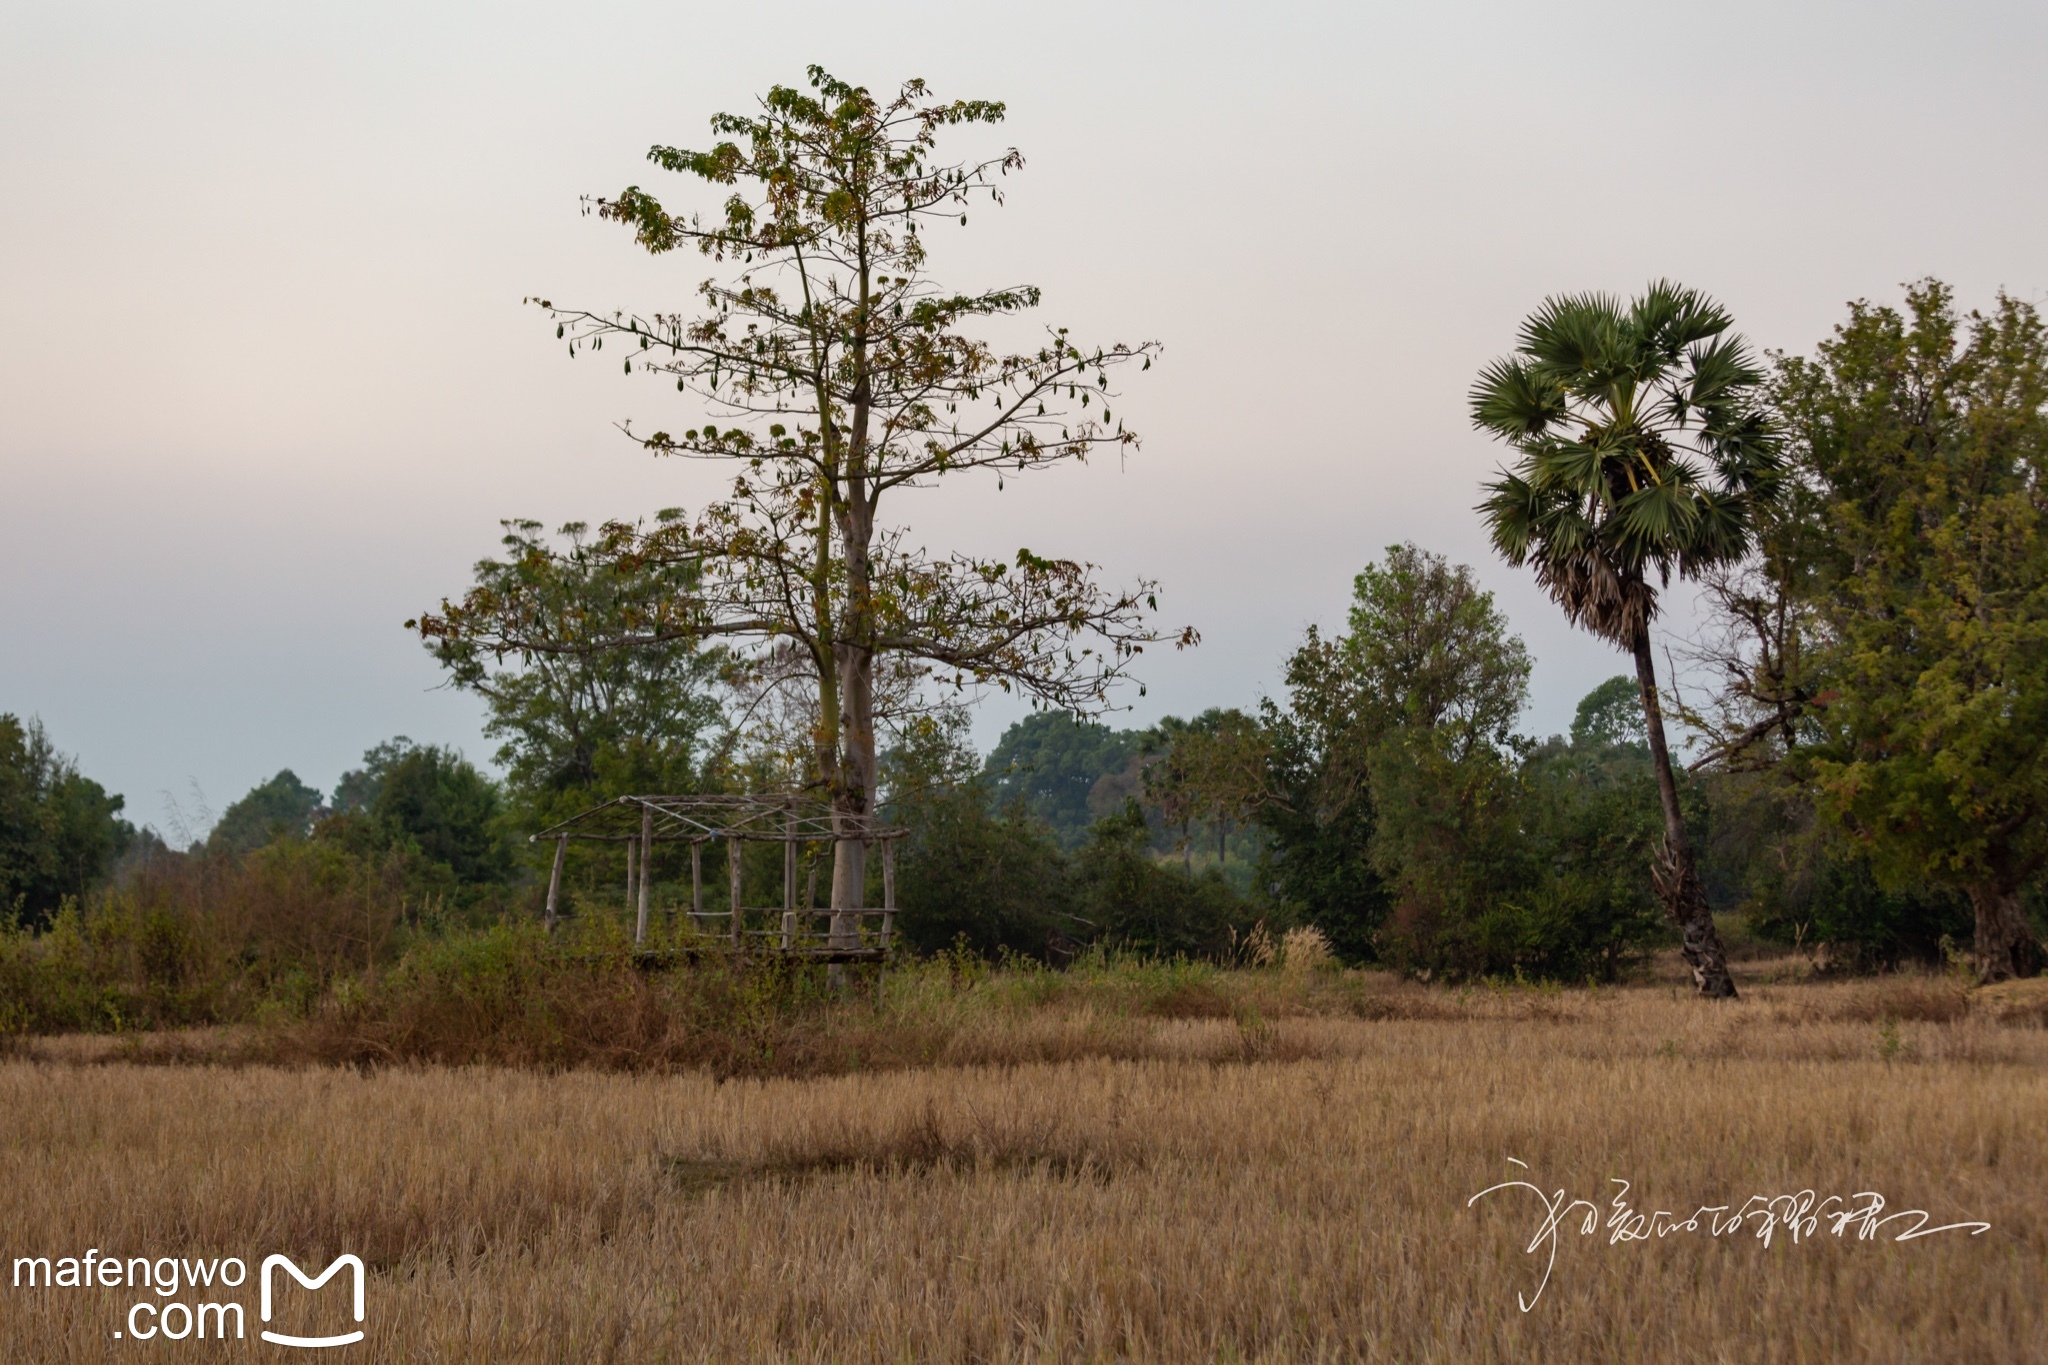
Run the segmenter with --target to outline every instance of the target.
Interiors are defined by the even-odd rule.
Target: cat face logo
[[[317,1290],[346,1266],[353,1271],[353,1316],[358,1324],[365,1319],[364,1288],[364,1266],[360,1258],[352,1254],[341,1255],[315,1278],[309,1278],[288,1258],[280,1254],[272,1254],[263,1261],[261,1269],[260,1314],[262,1321],[269,1322],[272,1315],[272,1270],[282,1267],[304,1288]],[[364,1331],[360,1329],[345,1334],[320,1337],[304,1337],[272,1332],[266,1329],[260,1332],[262,1340],[275,1344],[299,1347],[326,1347],[350,1344],[364,1339]]]

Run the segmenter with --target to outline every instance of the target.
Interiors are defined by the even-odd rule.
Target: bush
[[[1646,753],[1593,736],[1567,745],[1561,738],[1535,748],[1518,762],[1486,750],[1454,761],[1423,742],[1384,749],[1373,771],[1387,805],[1374,850],[1398,896],[1377,941],[1384,959],[1405,970],[1453,979],[1506,975],[1559,980],[1613,979],[1667,935],[1649,874],[1662,830],[1658,799]]]
[[[1907,962],[1940,964],[1944,937],[1967,944],[1974,932],[1974,916],[1966,896],[1928,885],[1890,888],[1881,885],[1865,853],[1819,821],[1806,793],[1773,775],[1728,774],[1717,777],[1713,786],[1715,825],[1728,828],[1717,857],[1728,900],[1739,905],[1753,934],[1777,944],[1825,949],[1832,968],[1855,972],[1895,968]]]
[[[1118,947],[1164,957],[1177,956],[1223,958],[1259,917],[1252,905],[1231,888],[1216,868],[1194,877],[1157,861],[1150,852],[1150,829],[1138,801],[1129,798],[1121,811],[1096,822],[1075,861],[1074,881],[1079,914]]]
[[[1013,806],[1001,814],[991,812],[984,792],[976,784],[926,795],[899,811],[913,831],[902,847],[897,868],[898,928],[907,947],[926,955],[957,943],[990,958],[1006,952],[1037,956],[1047,953],[1049,935],[1081,936],[1072,918],[1073,892],[1067,861],[1044,826]]]
[[[306,1009],[339,977],[389,966],[403,945],[410,867],[402,854],[367,860],[330,845],[286,839],[246,856],[157,853],[88,901],[69,900],[42,935],[12,923],[0,933],[0,1027],[15,1032],[93,1031],[235,1022],[253,1017],[266,1003]]]

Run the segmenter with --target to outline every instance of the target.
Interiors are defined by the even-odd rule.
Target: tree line
[[[690,310],[633,312],[535,302],[570,358],[623,350],[621,371],[686,395],[691,426],[627,434],[652,455],[721,465],[730,491],[701,508],[591,526],[515,521],[467,589],[408,622],[458,685],[484,700],[502,781],[432,747],[384,745],[325,803],[287,772],[230,809],[211,842],[224,852],[270,837],[403,864],[410,884],[486,915],[533,898],[523,835],[614,794],[804,790],[829,802],[840,835],[821,870],[834,909],[871,899],[863,831],[879,817],[912,827],[901,882],[911,941],[1060,956],[1097,941],[1160,953],[1228,954],[1257,925],[1315,924],[1347,955],[1429,975],[1611,978],[1661,944],[1676,942],[1704,995],[1732,995],[1724,924],[1868,964],[1969,949],[1982,980],[2038,971],[2048,662],[2042,510],[2043,336],[2035,309],[2010,297],[1966,316],[1933,280],[1911,287],[1903,309],[1861,302],[1811,356],[1757,356],[1707,295],[1663,281],[1631,299],[1584,293],[1544,300],[1470,391],[1472,425],[1510,452],[1476,506],[1495,547],[1628,668],[1584,699],[1569,736],[1520,734],[1531,660],[1470,568],[1408,543],[1362,567],[1344,630],[1310,632],[1284,664],[1285,696],[1123,732],[1102,721],[1147,646],[1198,644],[1192,627],[1160,628],[1156,584],[1107,585],[1085,560],[1026,548],[998,559],[927,550],[883,514],[902,490],[1023,477],[1140,445],[1117,387],[1160,358],[1153,342],[1085,344],[1056,326],[1025,346],[1000,345],[1041,301],[1031,286],[959,292],[930,274],[933,235],[997,204],[1024,158],[1013,148],[941,160],[940,137],[984,136],[1005,117],[1000,102],[938,99],[918,80],[883,98],[816,68],[745,114],[715,116],[708,150],[655,146],[649,162],[712,188],[714,208],[675,211],[637,184],[586,204],[656,257],[692,248],[714,268]],[[115,812],[16,723],[5,850],[9,896],[34,916],[83,891],[130,839]],[[984,760],[965,743],[965,706],[992,688],[1036,707]],[[1704,585],[1709,627],[1657,659],[1652,633],[1673,578]],[[624,880],[604,850],[577,849],[569,889],[594,908]],[[98,832],[53,854],[73,808]]]

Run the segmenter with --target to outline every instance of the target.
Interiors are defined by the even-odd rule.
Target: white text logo
[[[266,1324],[272,1317],[272,1270],[282,1267],[304,1288],[318,1290],[346,1266],[353,1271],[353,1316],[358,1324],[365,1318],[363,1261],[352,1253],[340,1256],[315,1278],[307,1277],[290,1258],[274,1253],[263,1261],[261,1268],[260,1317]],[[265,1342],[298,1347],[326,1347],[350,1344],[364,1339],[364,1331],[360,1329],[345,1334],[321,1337],[301,1337],[264,1330],[259,1334]]]

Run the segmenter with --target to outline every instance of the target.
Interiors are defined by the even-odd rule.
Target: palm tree
[[[1486,487],[1485,514],[1495,549],[1513,565],[1533,564],[1538,581],[1572,621],[1633,654],[1665,822],[1665,842],[1654,873],[1656,887],[1683,935],[1683,953],[1702,995],[1730,998],[1736,993],[1698,876],[1680,808],[1661,715],[1649,630],[1674,569],[1683,578],[1740,558],[1748,550],[1755,511],[1778,487],[1777,432],[1763,401],[1764,377],[1722,307],[1695,291],[1660,281],[1627,306],[1608,294],[1581,294],[1548,299],[1522,326],[1515,354],[1486,366],[1471,391],[1472,420],[1519,452],[1520,460]]]

